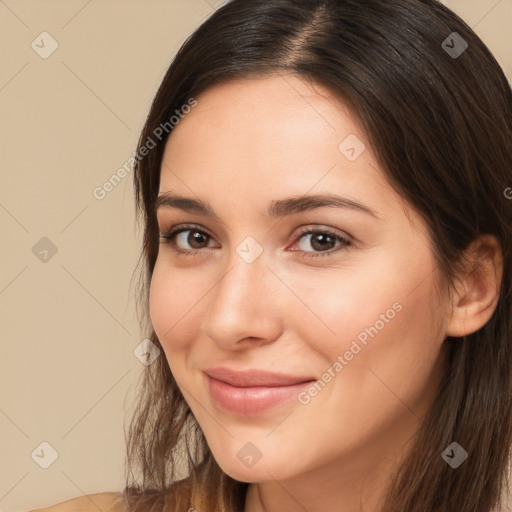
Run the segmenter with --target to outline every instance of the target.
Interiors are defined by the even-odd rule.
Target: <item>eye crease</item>
[[[305,239],[313,248],[315,244],[323,247],[337,243],[334,248],[328,250],[308,251],[301,249],[294,249],[290,252],[296,252],[299,257],[310,257],[329,256],[340,251],[344,251],[353,245],[349,239],[328,229],[322,228],[313,228],[303,228],[296,236],[295,240]],[[200,244],[206,240],[207,244],[212,238],[207,232],[193,225],[182,225],[181,227],[171,228],[165,232],[160,234],[161,240],[160,244],[168,244],[172,251],[179,256],[200,255],[202,249],[208,248],[206,247],[198,247],[191,249],[182,249],[178,247],[176,243],[181,234],[190,233],[186,236],[181,238],[181,242],[187,243],[191,245],[196,243]],[[196,234],[191,238],[192,233]]]

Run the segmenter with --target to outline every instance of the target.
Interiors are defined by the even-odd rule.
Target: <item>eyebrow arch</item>
[[[270,219],[281,217],[325,207],[343,208],[361,212],[369,215],[377,219],[381,217],[371,208],[357,201],[329,193],[324,194],[301,196],[297,196],[279,200],[275,200],[271,202],[265,216]],[[159,195],[155,202],[154,210],[157,211],[161,208],[168,207],[180,209],[192,213],[196,213],[220,220],[209,203],[203,201],[199,199],[195,199],[172,194],[168,192],[164,192]]]

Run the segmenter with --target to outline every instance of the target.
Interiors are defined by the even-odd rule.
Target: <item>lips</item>
[[[204,369],[210,394],[214,402],[223,411],[238,415],[255,415],[277,406],[295,397],[315,380],[309,376],[303,377],[280,374],[265,371],[255,370],[236,371],[226,368]]]
[[[295,376],[271,372],[263,370],[252,369],[240,371],[241,370],[233,370],[226,367],[217,367],[204,370],[204,372],[211,377],[236,387],[250,387],[261,386],[268,387],[287,386],[309,381],[316,380],[311,376]]]

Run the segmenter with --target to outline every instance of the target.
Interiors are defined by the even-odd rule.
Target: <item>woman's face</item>
[[[152,322],[175,378],[223,471],[239,481],[256,482],[285,479],[326,470],[356,475],[391,459],[418,428],[423,414],[433,398],[444,363],[442,348],[447,324],[447,301],[435,294],[435,265],[424,222],[394,191],[385,180],[366,137],[347,108],[319,86],[313,87],[296,76],[273,76],[268,78],[235,81],[211,88],[197,98],[197,105],[178,122],[167,143],[161,170],[158,222],[163,236],[173,228],[185,229],[170,240],[161,239],[150,291],[150,310]],[[203,371],[219,367],[237,370],[265,370],[294,377],[303,384],[270,388],[276,381],[250,379],[241,385],[267,384],[266,389],[242,389],[211,380]],[[197,203],[208,204],[210,214],[199,209]],[[187,201],[173,202],[171,196],[183,196]]]

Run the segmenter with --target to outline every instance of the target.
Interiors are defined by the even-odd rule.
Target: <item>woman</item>
[[[512,93],[504,74],[486,46],[460,18],[435,0],[233,0],[214,13],[182,46],[164,78],[142,131],[134,164],[136,199],[144,224],[142,301],[150,340],[163,352],[147,369],[137,411],[129,430],[127,484],[123,492],[77,498],[47,510],[88,510],[93,500],[103,510],[263,511],[486,512],[505,510],[512,427],[511,270]]]

